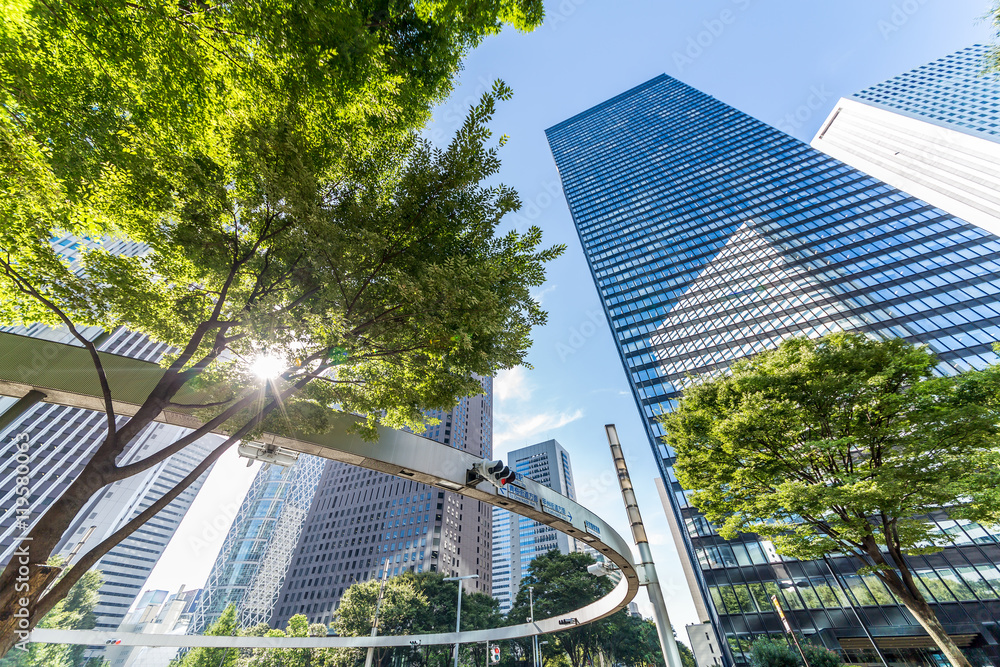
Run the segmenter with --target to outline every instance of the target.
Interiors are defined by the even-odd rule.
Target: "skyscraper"
[[[521,517],[501,508],[494,507],[492,511],[493,546],[492,551],[492,596],[499,601],[501,611],[506,614],[510,610],[521,580],[526,575],[529,564],[537,557],[555,548],[565,555],[576,550],[576,541],[563,533],[525,517]],[[549,440],[538,444],[511,451],[507,458],[507,464],[521,477],[529,478],[575,500],[575,491],[569,455],[556,440]]]
[[[797,562],[778,556],[770,543],[748,534],[731,543],[719,538],[705,519],[691,507],[671,468],[675,457],[654,417],[674,406],[689,376],[718,370],[792,336],[818,336],[834,330],[858,330],[927,344],[941,359],[940,371],[950,373],[992,362],[990,345],[1000,338],[1000,238],[870,176],[668,76],[660,76],[550,128],[547,134],[572,215],[653,449],[696,591],[726,650],[725,662],[745,663],[745,648],[754,635],[783,632],[769,600],[775,594],[783,601],[794,628],[832,647],[852,651],[867,643],[839,584],[845,584],[873,636],[891,639],[893,655],[900,660],[927,659],[927,637],[873,576],[858,576],[854,564],[835,558],[832,573],[823,562]],[[975,659],[999,660],[995,619],[1000,613],[1000,551],[996,530],[935,516],[939,529],[957,540],[941,554],[913,557],[911,563],[932,594],[934,609],[947,629],[970,647]]]
[[[873,86],[839,101],[812,141],[814,147],[933,205],[1000,235],[1000,126],[1000,74],[982,74],[989,46],[977,45],[962,50]]]
[[[245,628],[270,621],[276,600],[287,573],[289,564],[326,463],[323,458],[301,454],[293,466],[285,467],[265,463],[259,470],[245,496],[229,530],[207,580],[188,631],[192,634],[199,634],[217,620],[229,604],[236,604],[238,626]]]
[[[338,462],[327,462],[272,616],[272,627],[281,627],[295,614],[306,614],[311,622],[329,623],[343,593],[351,584],[379,577],[388,560],[389,577],[405,572],[442,572],[451,576],[480,575],[476,580],[466,582],[466,591],[488,593],[491,589],[491,505],[416,482]],[[428,417],[440,420],[424,434],[441,443],[487,458],[492,455],[492,378],[482,379],[483,393],[462,399],[453,410],[428,412]]]
[[[18,464],[14,455],[15,436],[24,432],[29,437],[31,525],[79,474],[101,442],[107,425],[104,414],[70,407],[4,399],[0,401],[0,506],[13,508]],[[74,519],[57,547],[58,554],[69,559],[70,564],[147,508],[194,469],[222,439],[211,434],[198,440],[181,452],[135,476],[111,484],[96,493]],[[97,629],[117,629],[210,472],[206,471],[156,516],[103,557],[94,567],[105,576],[95,611]],[[155,362],[168,350],[167,346],[121,328],[109,333],[90,326],[81,332],[103,352]],[[175,441],[188,430],[164,424],[152,424],[144,428],[120,458],[121,465],[141,460]],[[0,519],[0,564],[6,564],[25,529],[15,519],[15,512],[4,512]],[[75,345],[75,339],[65,330],[35,324],[29,327],[4,327],[2,331]],[[97,245],[91,240],[68,237],[52,242],[58,253],[76,269],[80,248]],[[140,255],[145,249],[135,242],[108,239],[100,246],[109,252],[124,255]],[[30,375],[33,365],[45,360],[24,360],[25,373]]]

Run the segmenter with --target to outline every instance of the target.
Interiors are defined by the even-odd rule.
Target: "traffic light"
[[[482,477],[498,488],[500,488],[517,480],[517,474],[504,464],[502,460],[497,460],[493,461],[485,461],[475,464],[477,473]]]
[[[495,645],[490,647],[490,663],[500,663],[500,647]]]

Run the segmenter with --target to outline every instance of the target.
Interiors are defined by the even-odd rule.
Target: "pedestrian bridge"
[[[630,544],[599,516],[572,500],[529,479],[519,479],[520,488],[501,492],[486,481],[468,483],[468,472],[480,458],[415,434],[379,427],[379,441],[370,443],[347,431],[358,419],[352,415],[340,412],[332,416],[333,427],[325,433],[288,435],[266,433],[255,441],[358,466],[452,491],[472,500],[483,501],[548,525],[588,544],[620,568],[624,577],[606,597],[558,617],[494,629],[406,636],[275,638],[184,635],[152,635],[78,630],[34,629],[29,642],[101,645],[110,640],[133,646],[276,648],[409,646],[414,640],[426,645],[484,642],[528,637],[567,629],[560,621],[571,618],[584,625],[625,608],[645,582],[644,572],[633,563]],[[104,404],[96,374],[88,352],[84,348],[0,332],[0,395],[103,412]],[[128,416],[134,414],[164,372],[157,364],[101,352],[117,415]],[[189,410],[178,408],[160,413],[158,421],[194,429],[203,423]],[[179,404],[198,402],[194,393],[181,393],[174,399]]]

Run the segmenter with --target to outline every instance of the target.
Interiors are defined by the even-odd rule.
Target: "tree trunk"
[[[23,568],[27,567],[30,571],[29,578],[33,581],[37,571],[52,569],[46,563],[75,517],[94,493],[105,485],[97,465],[90,461],[80,475],[54,503],[48,508],[23,540],[0,576],[0,657],[4,656],[16,640],[16,635],[11,634],[9,622],[16,608],[26,607],[33,610],[36,602],[44,591],[44,587],[32,585],[25,586]],[[40,619],[33,619],[32,627]],[[22,551],[27,552],[24,556],[18,554]],[[27,605],[20,604],[27,599]]]
[[[920,595],[914,596],[893,571],[890,576],[879,577],[898,598],[919,623],[928,633],[932,639],[948,660],[955,667],[973,667],[969,661],[947,633],[939,621],[928,603]]]
[[[24,596],[12,600],[10,605],[3,606],[0,616],[0,635],[3,639],[3,643],[0,647],[0,657],[17,644],[26,640],[30,631],[38,622],[34,608],[34,604],[41,592],[47,589],[60,572],[60,568],[43,564],[24,562],[29,560],[27,553],[19,554],[20,548],[12,555],[11,565],[18,571],[11,587],[14,592]]]

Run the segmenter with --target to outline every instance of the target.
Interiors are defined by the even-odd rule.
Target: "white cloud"
[[[512,416],[502,415],[497,416],[497,427],[494,433],[494,445],[495,449],[503,446],[507,443],[524,444],[532,444],[537,440],[536,436],[551,430],[557,429],[583,417],[583,411],[578,409],[572,412],[545,412],[527,416],[516,415]]]
[[[529,381],[524,367],[518,366],[511,369],[501,371],[495,378],[493,383],[494,395],[497,401],[502,402],[512,400],[525,401],[529,399],[534,389],[533,384]]]
[[[545,296],[555,290],[557,286],[554,284],[549,284],[549,285],[539,290],[532,292],[531,296],[539,305],[543,304]]]

